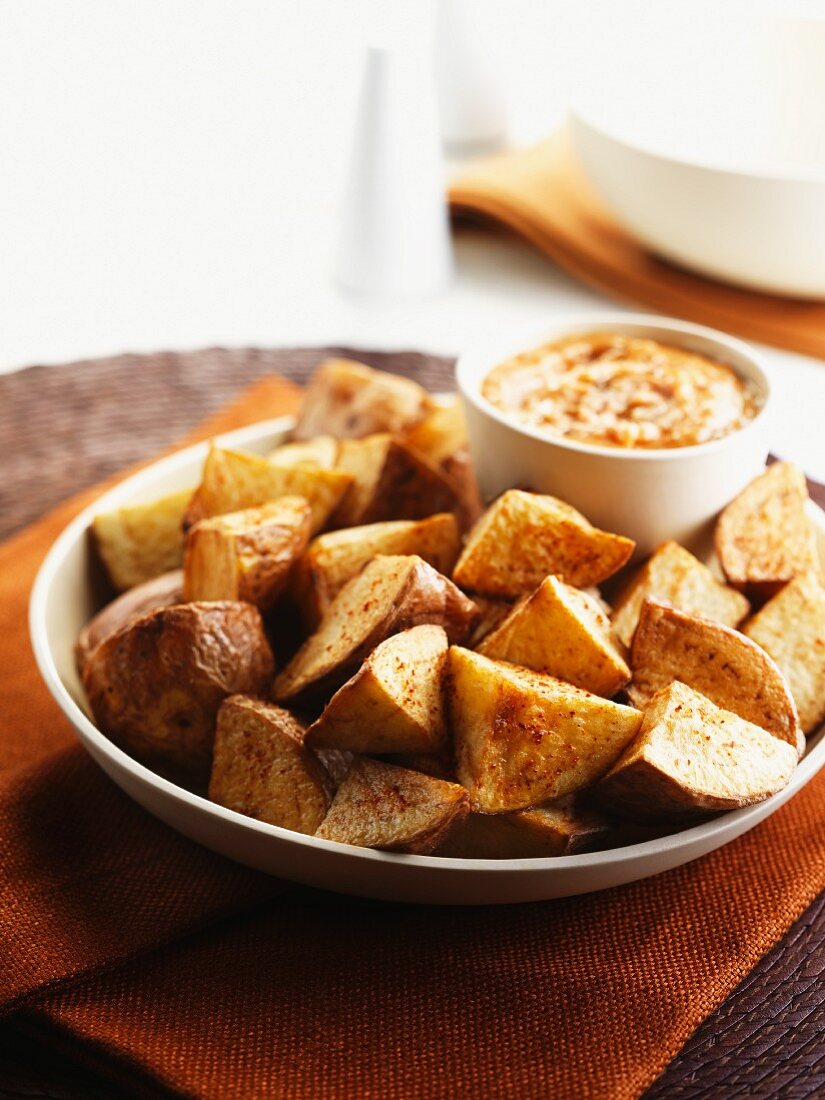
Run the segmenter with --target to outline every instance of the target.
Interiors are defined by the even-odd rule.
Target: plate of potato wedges
[[[166,457],[124,481],[88,507],[54,543],[37,577],[29,609],[33,646],[44,680],[93,758],[127,794],[173,828],[230,859],[294,881],[356,895],[423,903],[486,904],[546,899],[608,888],[669,870],[729,842],[772,813],[805,784],[825,762],[825,591],[822,572],[825,514],[809,500],[803,475],[790,463],[773,463],[721,512],[706,548],[666,542],[641,561],[623,532],[599,530],[570,503],[517,486],[484,503],[475,487],[460,404],[452,397],[433,398],[414,382],[340,359],[319,366],[298,417],[262,422]]]

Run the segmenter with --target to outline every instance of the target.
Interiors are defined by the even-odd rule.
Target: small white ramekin
[[[522,487],[553,495],[575,506],[596,526],[629,536],[637,542],[636,556],[647,554],[669,538],[694,549],[704,544],[712,518],[763,468],[767,457],[770,410],[770,386],[756,354],[744,343],[712,329],[672,319],[618,312],[595,312],[554,318],[464,352],[457,361],[456,379],[466,413],[472,458],[483,499],[488,500],[510,487]],[[713,357],[732,367],[756,391],[760,412],[745,426],[719,439],[690,447],[651,449],[607,447],[547,437],[510,419],[482,396],[481,385],[488,372],[509,357],[566,335],[602,331],[655,339]]]

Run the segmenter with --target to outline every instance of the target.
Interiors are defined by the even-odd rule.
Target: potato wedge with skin
[[[814,529],[804,510],[809,497],[804,474],[791,462],[776,462],[753,481],[720,513],[715,532],[715,546],[718,559],[730,584],[760,598],[769,598],[795,576],[810,572],[818,576],[821,572]]]
[[[315,437],[306,441],[286,443],[274,448],[267,456],[268,461],[277,465],[305,465],[324,468],[332,468],[336,465],[338,450],[338,441],[329,435]]]
[[[677,543],[670,541],[660,546],[634,576],[616,601],[613,616],[613,630],[624,646],[630,646],[644,600],[649,597],[671,605],[683,611],[735,627],[747,616],[751,606],[743,594],[719,581],[705,565]]]
[[[317,837],[342,843],[391,851],[428,855],[442,844],[452,828],[465,817],[469,809],[469,797],[462,786],[384,763],[364,758],[355,760],[337,792],[327,816],[315,833]]]
[[[321,434],[329,434],[338,439],[359,438],[378,432],[399,432],[420,420],[431,410],[433,403],[426,391],[416,383],[404,377],[374,369],[355,361],[343,359],[329,359],[319,365],[306,388],[304,401],[292,436],[297,440],[305,440]]]
[[[273,687],[273,697],[278,701],[308,702],[327,698],[351,676],[375,647],[387,638],[411,627],[427,623],[443,626],[450,641],[466,638],[476,615],[475,605],[450,582],[417,555],[404,556],[377,556],[339,592],[315,633],[310,636],[277,678]]]
[[[743,626],[743,632],[771,656],[783,674],[796,704],[803,733],[811,733],[825,721],[825,591],[816,577],[806,574],[791,581]]]
[[[303,465],[278,465],[261,456],[222,448],[213,445],[206,458],[201,483],[190,500],[184,516],[184,530],[188,529],[201,520],[258,506],[285,496],[303,496],[312,508],[312,530],[316,531],[323,527],[350,487],[353,478],[341,471]]]
[[[499,627],[482,641],[477,651],[488,657],[526,667],[566,681],[595,694],[610,698],[630,681],[630,670],[612,637],[610,622],[596,601],[582,592],[551,576],[544,579],[533,594],[521,601]]]
[[[449,514],[438,514],[419,521],[404,520],[374,524],[325,533],[312,540],[297,568],[295,580],[295,595],[305,623],[311,627],[316,625],[343,586],[377,555],[418,555],[440,573],[449,575],[458,556],[460,545],[460,537],[455,517]]]
[[[439,512],[452,512],[458,507],[458,497],[451,484],[438,470],[388,434],[376,434],[357,440],[345,440],[340,445],[336,468],[354,478],[352,488],[344,497],[333,518],[333,526],[347,527],[391,520],[421,519]]]
[[[375,648],[355,675],[334,694],[319,719],[307,730],[307,743],[314,746],[335,748],[369,754],[437,752],[443,748],[447,735],[442,696],[442,681],[448,646],[447,634],[441,626],[424,624],[391,636]]]
[[[208,796],[213,802],[252,818],[307,834],[313,834],[325,817],[333,796],[333,782],[322,763],[304,744],[304,729],[289,712],[279,707],[247,696],[235,695],[225,700],[218,711]]]
[[[585,851],[599,844],[612,831],[613,823],[598,812],[577,807],[573,796],[530,809],[498,814],[470,813],[451,833],[436,854],[447,857],[499,859],[554,857]]]
[[[192,492],[187,489],[164,497],[147,504],[129,505],[108,513],[97,515],[92,521],[91,534],[99,556],[114,587],[119,591],[124,591],[179,567],[183,559],[182,519]]]
[[[727,810],[758,803],[786,786],[797,764],[795,748],[732,712],[717,707],[703,695],[676,681],[651,698],[639,734],[594,791],[601,804],[625,816],[651,821],[674,819],[686,815]]]
[[[282,497],[266,504],[200,521],[187,533],[184,566],[184,594],[186,600],[243,600],[264,609],[271,607],[283,593],[298,560],[308,545],[312,519],[311,507],[304,497]]]
[[[575,509],[553,497],[509,489],[491,505],[471,531],[452,577],[460,587],[488,596],[513,599],[531,593],[547,575],[554,574],[567,583],[581,588],[600,583],[626,564],[634,548],[633,540],[596,529]]]
[[[217,710],[226,697],[237,693],[258,695],[265,692],[275,667],[259,611],[250,604],[224,601],[180,604],[156,610],[129,623],[98,645],[87,659],[83,673],[83,685],[96,723],[115,743],[146,764],[194,780],[208,778]]]
[[[127,590],[106,606],[88,622],[79,635],[75,651],[78,670],[81,674],[90,653],[104,640],[130,622],[156,609],[183,602],[183,571],[174,570]]]
[[[406,429],[401,437],[408,446],[423,456],[434,466],[447,471],[455,456],[467,451],[469,447],[469,441],[465,416],[459,399],[455,397],[450,400],[434,405],[430,412],[421,420]]]
[[[468,437],[464,412],[458,399],[454,398],[450,402],[437,404],[424,419],[406,430],[401,438],[405,444],[439,470],[454,488],[458,502],[455,512],[463,531],[475,523],[483,511],[482,503],[470,457]]]
[[[643,605],[631,652],[632,680],[627,690],[632,703],[641,708],[646,707],[655,694],[676,680],[701,693],[718,706],[734,713],[794,746],[801,756],[805,744],[794,702],[779,668],[763,649],[749,638],[730,628],[647,599]]]
[[[449,650],[446,694],[456,750],[458,776],[479,810],[495,813],[526,808],[578,791],[600,777],[615,761],[637,732],[643,718],[639,711],[606,700],[551,677],[488,658],[455,645]]]

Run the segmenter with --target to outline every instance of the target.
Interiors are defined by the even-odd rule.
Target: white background
[[[336,289],[331,276],[338,211],[364,47],[388,35],[427,42],[433,0],[0,0],[0,369],[129,351],[221,345],[281,345],[332,342],[456,353],[468,340],[557,311],[596,307],[604,301],[522,245],[465,232],[456,240],[457,278],[449,292],[430,300],[387,305],[356,299]],[[739,0],[712,3],[693,0],[478,0],[478,19],[491,36],[510,97],[513,139],[524,142],[542,137],[562,118],[572,84],[584,80],[599,88],[592,47],[623,49],[630,35],[647,34],[663,49],[674,49],[686,20],[708,34],[708,65],[724,64],[724,54],[713,48],[716,22],[723,17],[729,30],[768,4]],[[766,350],[777,396],[776,449],[825,481],[825,364]],[[789,6],[825,15],[825,5],[813,1]]]

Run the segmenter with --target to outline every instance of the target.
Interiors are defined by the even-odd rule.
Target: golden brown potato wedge
[[[449,581],[418,556],[379,556],[371,560],[361,572],[343,587],[329,608],[316,632],[310,636],[277,678],[273,688],[274,699],[281,702],[325,699],[352,675],[372,650],[387,638],[411,627],[426,623],[443,626],[450,641],[463,639],[470,630],[476,614],[475,605]]]
[[[184,594],[186,600],[240,600],[250,602],[263,609],[271,607],[283,593],[298,560],[308,545],[313,511],[304,497],[282,497],[266,504],[200,521],[187,534],[184,567]]]
[[[402,436],[405,443],[428,460],[432,465],[447,472],[450,464],[455,457],[467,451],[469,446],[466,422],[462,406],[456,396],[432,407],[431,411],[422,419],[405,430]]]
[[[399,852],[429,854],[444,842],[450,830],[465,817],[469,808],[469,798],[463,787],[383,762],[363,758],[355,760],[337,792],[327,816],[316,832],[317,837],[342,843]]]
[[[405,431],[402,437],[404,441],[412,450],[421,455],[444,475],[453,486],[458,501],[455,513],[463,530],[469,529],[483,511],[479,492],[471,462],[465,417],[459,400],[454,398],[448,402],[440,403],[421,421]]]
[[[447,734],[442,697],[442,681],[448,646],[447,634],[442,627],[426,624],[411,628],[388,638],[374,649],[354,676],[335,693],[319,718],[307,730],[307,743],[319,747],[329,747],[369,754],[402,753],[436,753],[443,748]]]
[[[338,441],[330,435],[321,435],[305,441],[293,442],[280,445],[272,450],[267,456],[267,460],[277,465],[306,465],[325,468],[332,468],[336,465],[338,450]]]
[[[613,574],[627,562],[634,548],[632,540],[596,529],[572,507],[552,497],[518,490],[509,490],[501,495],[487,510],[471,531],[452,577],[460,587],[483,595],[513,599],[532,592],[548,574],[554,574],[567,583],[579,587],[597,584]]]
[[[348,527],[392,520],[421,519],[438,512],[453,512],[458,506],[457,494],[448,480],[436,469],[406,446],[384,433],[357,440],[345,440],[340,445],[336,469],[353,477],[353,485],[342,501],[333,518],[333,526]]]
[[[174,570],[129,589],[103,608],[83,629],[79,635],[75,650],[78,669],[81,673],[89,654],[106,638],[130,622],[156,609],[183,602],[183,574],[181,570]]]
[[[534,808],[499,814],[470,813],[449,835],[437,854],[441,856],[488,859],[512,859],[562,856],[588,850],[597,845],[608,836],[612,828],[612,822],[597,811],[578,807],[572,795]]]
[[[749,638],[730,628],[647,599],[643,605],[631,652],[632,681],[627,690],[633,705],[644,708],[657,692],[677,680],[700,692],[719,707],[733,712],[794,746],[800,754],[804,751],[804,740],[793,699],[780,670],[764,650]]]
[[[329,434],[338,439],[359,438],[378,432],[398,433],[423,418],[432,409],[432,402],[426,391],[415,382],[397,375],[373,369],[361,363],[343,359],[331,359],[321,363],[314,373],[306,389],[304,401],[293,435],[296,440],[305,440],[323,434]]]
[[[526,808],[573,793],[599,778],[615,761],[638,730],[642,716],[639,711],[605,700],[557,679],[488,658],[455,645],[449,650],[446,695],[456,748],[458,777],[469,791],[478,810],[495,813]]]
[[[736,714],[718,707],[698,692],[676,681],[652,696],[639,733],[594,791],[603,805],[623,815],[644,820],[677,819],[685,815],[732,809],[760,802],[786,786],[798,762],[795,748]]]
[[[313,531],[319,530],[338,506],[352,483],[352,477],[341,471],[303,465],[284,465],[271,462],[261,456],[226,449],[212,445],[205,462],[201,483],[189,503],[184,516],[184,528],[188,529],[201,520],[261,505],[284,496],[303,496],[311,506]]]
[[[796,704],[803,733],[813,732],[825,719],[825,590],[815,576],[808,574],[796,578],[787,585],[744,625],[743,632],[766,651],[782,672]]]
[[[208,777],[217,710],[224,698],[235,693],[261,695],[269,685],[275,665],[258,610],[249,604],[224,601],[183,604],[161,608],[134,620],[101,642],[89,656],[84,667],[83,683],[96,723],[113,741],[142,762],[194,780]]]
[[[706,566],[680,545],[671,541],[661,545],[634,576],[616,601],[613,617],[613,629],[622,644],[629,647],[637,624],[642,604],[648,596],[684,611],[735,627],[745,618],[750,609],[749,602],[741,593],[717,580]]]
[[[530,596],[519,602],[504,622],[479,645],[478,651],[488,657],[526,667],[564,680],[595,694],[611,698],[630,680],[630,671],[611,634],[610,622],[597,602],[583,592],[563,583],[555,576],[546,578]]]
[[[329,532],[314,538],[298,566],[295,581],[296,598],[306,624],[312,628],[316,625],[342,587],[358,573],[366,563],[379,554],[390,555],[418,555],[443,574],[449,575],[459,554],[460,538],[455,516],[449,514],[437,514],[418,521],[406,520],[380,523]]]
[[[123,591],[181,566],[183,558],[183,542],[181,527],[184,511],[192,494],[190,490],[183,490],[146,504],[129,505],[108,513],[95,516],[91,528],[91,534],[99,555],[114,587],[119,591]]]
[[[734,586],[760,598],[770,597],[795,576],[809,572],[820,575],[820,567],[814,530],[805,510],[808,494],[805,476],[794,464],[777,461],[753,481],[720,514],[715,533],[716,553],[728,581]]]
[[[303,743],[304,729],[289,712],[272,704],[242,695],[234,695],[225,700],[218,711],[208,796],[214,802],[242,814],[274,825],[312,835],[325,817],[334,793],[333,781],[321,762]]]

